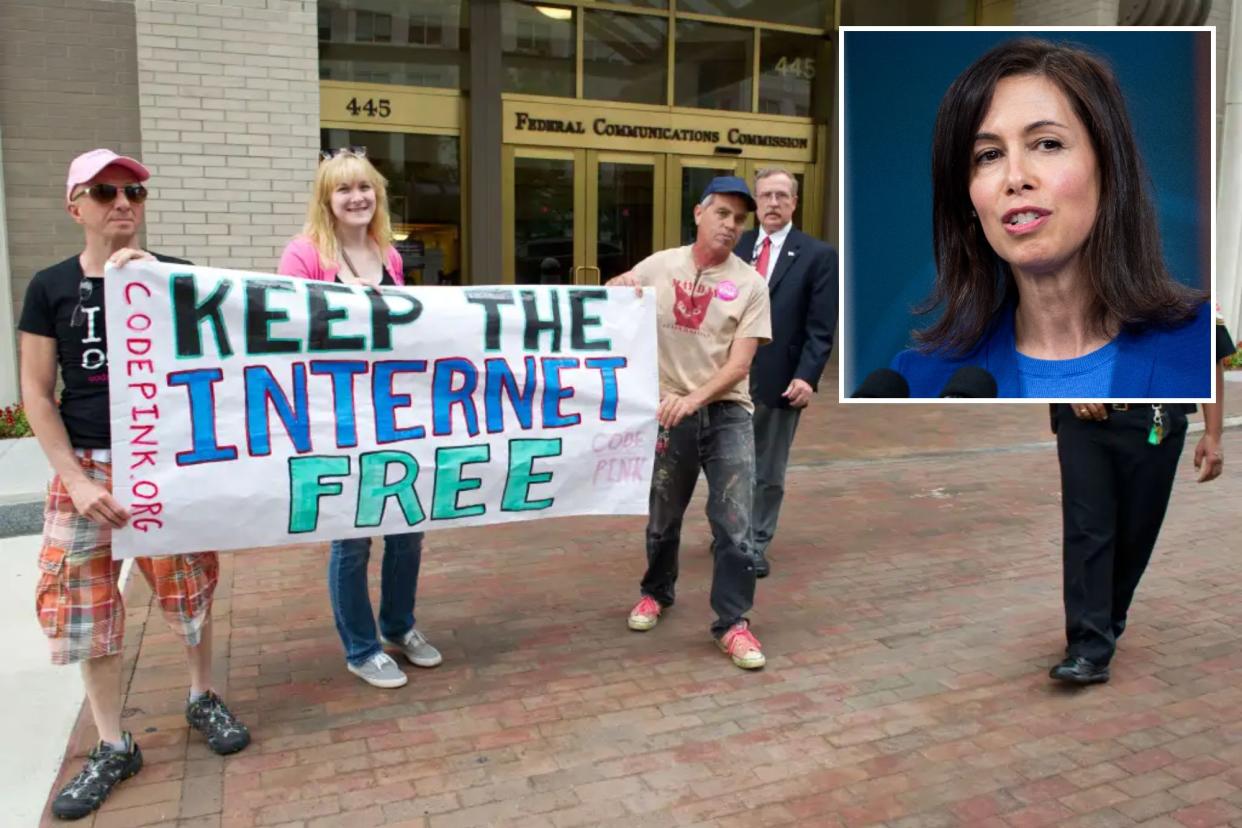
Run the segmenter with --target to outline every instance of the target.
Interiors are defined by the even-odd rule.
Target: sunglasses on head
[[[70,324],[71,327],[80,327],[85,325],[86,319],[84,304],[91,296],[93,292],[93,284],[89,277],[84,277],[79,285],[78,292],[79,300],[72,313]]]
[[[341,156],[351,156],[359,158],[367,158],[367,148],[364,146],[351,146],[349,147],[342,147],[335,150],[321,150],[320,155],[321,161],[328,161]]]
[[[102,204],[109,204],[115,200],[119,191],[123,190],[128,201],[135,204],[142,204],[148,196],[148,190],[141,184],[130,184],[120,188],[113,184],[107,183],[96,183],[80,191],[72,197],[71,201],[76,201],[84,195],[88,195],[96,202]]]

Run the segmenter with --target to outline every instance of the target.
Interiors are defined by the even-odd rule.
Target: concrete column
[[[11,276],[8,255],[7,221],[5,211],[3,166],[3,128],[0,124],[0,407],[8,406],[19,398],[19,386],[17,368],[16,343],[16,328],[6,323],[16,318],[11,297]]]
[[[1239,277],[1239,269],[1242,264],[1242,22],[1237,15],[1232,15],[1229,25],[1217,29],[1218,48],[1222,39],[1228,40],[1228,53],[1226,70],[1218,85],[1223,84],[1223,123],[1218,144],[1217,217],[1217,299],[1227,325],[1236,335],[1242,322],[1242,281]],[[1222,98],[1218,88],[1218,101]]]
[[[1118,21],[1119,0],[1013,0],[1013,24],[1019,26],[1044,26],[1048,25],[1069,26],[1116,26]]]
[[[502,68],[501,63],[502,42],[501,9],[497,2],[470,2],[469,7],[470,25],[470,86],[468,102],[469,142],[466,149],[469,161],[468,218],[470,230],[468,282],[475,284],[493,284],[502,281],[502,245],[499,238],[502,225],[502,194],[499,189],[503,186],[501,153],[502,131],[501,115]]]

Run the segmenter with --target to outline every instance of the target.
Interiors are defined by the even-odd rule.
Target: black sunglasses
[[[73,311],[70,322],[70,327],[81,327],[85,325],[86,321],[86,315],[84,307],[84,303],[92,297],[93,289],[93,283],[89,277],[84,277],[80,283],[78,289],[78,294],[79,300]]]
[[[75,201],[84,195],[88,195],[96,202],[102,204],[109,204],[115,200],[119,191],[123,189],[127,199],[133,204],[142,204],[148,196],[148,191],[142,184],[130,184],[120,188],[113,184],[107,183],[96,183],[77,193],[71,200]]]
[[[342,147],[335,150],[324,150],[320,151],[320,157],[321,161],[328,161],[343,155],[352,156],[365,159],[367,156],[367,148],[364,146],[351,146],[347,147]]]

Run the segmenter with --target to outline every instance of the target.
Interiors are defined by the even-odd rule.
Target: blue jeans
[[[646,539],[648,567],[640,586],[641,593],[655,599],[663,607],[673,606],[679,570],[679,547],[683,518],[694,491],[701,468],[705,472],[709,491],[706,510],[713,536],[714,564],[709,603],[717,615],[710,632],[718,639],[753,606],[756,578],[749,542],[755,462],[754,435],[751,414],[737,402],[715,402],[703,408],[670,430],[661,429],[657,438]]]
[[[367,569],[370,555],[371,537],[332,541],[329,565],[329,590],[336,626],[350,664],[358,665],[381,652],[368,588]],[[379,627],[384,637],[392,641],[399,641],[415,625],[414,610],[423,539],[423,533],[384,535],[384,555],[382,563]]]

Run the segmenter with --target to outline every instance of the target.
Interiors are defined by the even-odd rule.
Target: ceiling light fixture
[[[568,20],[572,19],[573,13],[572,9],[540,5],[535,7],[539,12],[545,16],[555,20]]]

